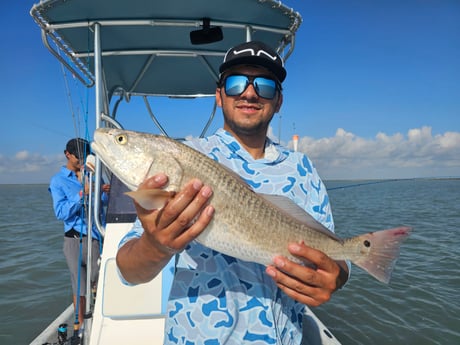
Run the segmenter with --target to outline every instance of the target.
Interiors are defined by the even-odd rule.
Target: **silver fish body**
[[[256,262],[265,265],[271,264],[275,255],[283,255],[296,262],[300,262],[298,258],[293,257],[287,250],[288,243],[303,241],[306,245],[319,250],[336,260],[349,260],[367,271],[380,281],[388,283],[399,252],[401,243],[410,233],[410,227],[400,227],[366,234],[343,240],[331,232],[294,204],[284,197],[258,195],[234,173],[225,167],[201,153],[179,142],[169,138],[150,134],[116,129],[96,129],[92,148],[105,165],[125,184],[133,191],[147,178],[161,172],[169,176],[168,190],[179,191],[191,178],[197,178],[214,190],[211,203],[215,209],[213,219],[204,232],[197,238],[198,242],[217,251],[243,260]],[[134,193],[133,197],[142,204],[142,196]]]

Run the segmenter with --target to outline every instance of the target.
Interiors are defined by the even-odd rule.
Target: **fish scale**
[[[271,264],[275,255],[282,255],[298,263],[303,261],[291,255],[287,249],[289,243],[302,242],[311,247],[319,250],[336,260],[349,260],[382,282],[388,283],[403,240],[409,235],[411,228],[402,226],[397,228],[368,233],[343,240],[328,230],[290,200],[284,197],[257,194],[236,174],[214,160],[182,143],[166,137],[145,133],[115,129],[100,128],[95,131],[91,147],[104,164],[124,183],[134,192],[129,194],[142,206],[147,209],[152,202],[143,190],[136,191],[140,183],[147,178],[161,172],[169,176],[169,184],[167,190],[178,192],[193,178],[197,178],[213,189],[213,195],[210,201],[215,210],[212,221],[196,240],[212,249],[243,260],[255,262],[265,265]]]

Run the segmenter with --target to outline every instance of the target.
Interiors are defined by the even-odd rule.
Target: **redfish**
[[[285,197],[257,194],[236,174],[212,159],[180,142],[169,138],[145,133],[113,129],[97,129],[94,134],[94,140],[90,146],[105,165],[133,192],[128,192],[143,208],[150,209],[163,207],[165,200],[178,192],[191,178],[197,178],[213,189],[213,195],[210,202],[215,209],[213,219],[205,230],[196,240],[202,244],[219,252],[244,260],[255,262],[265,265],[271,264],[275,255],[283,255],[296,262],[301,260],[291,255],[287,249],[289,242],[302,242],[311,247],[319,250],[336,260],[348,260],[360,267],[380,281],[388,284],[394,265],[399,255],[401,242],[412,232],[410,227],[402,226],[390,229],[366,233],[355,237],[342,239],[330,231],[294,203]],[[161,172],[169,176],[169,185],[163,190],[146,190],[136,191],[139,185],[147,178]]]

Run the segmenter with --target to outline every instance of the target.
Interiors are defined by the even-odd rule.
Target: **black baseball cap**
[[[277,78],[279,82],[283,82],[287,73],[284,67],[284,62],[277,52],[263,42],[255,41],[250,41],[238,45],[228,50],[220,67],[218,72],[222,73],[234,66],[239,65],[252,65],[264,67],[273,73]]]
[[[84,139],[80,138],[75,138],[68,141],[66,146],[66,150],[64,151],[68,151],[71,155],[72,154],[79,159],[81,159],[89,155],[91,151],[90,150],[90,145],[88,141]]]

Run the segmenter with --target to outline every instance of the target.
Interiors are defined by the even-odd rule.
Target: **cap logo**
[[[250,53],[252,57],[253,56],[259,56],[264,55],[274,61],[278,60],[277,59],[277,55],[272,56],[272,55],[265,51],[266,50],[261,49],[256,52],[254,49],[250,48],[245,48],[247,49],[238,50],[240,51],[234,50],[232,54],[237,55],[246,53]]]

